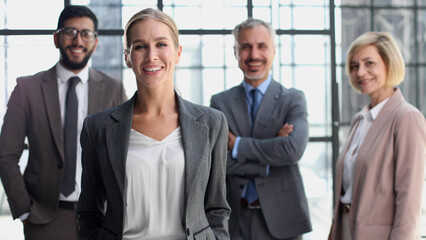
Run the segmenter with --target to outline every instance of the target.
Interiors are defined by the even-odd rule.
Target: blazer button
[[[188,237],[189,235],[190,237],[190,229],[188,227],[186,231]]]
[[[240,189],[244,189],[245,187],[244,183],[243,185],[242,183],[239,187]]]
[[[63,168],[63,164],[61,163],[59,163],[58,166],[59,169],[62,169]]]

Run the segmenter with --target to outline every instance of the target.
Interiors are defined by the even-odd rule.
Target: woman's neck
[[[394,92],[394,89],[392,88],[387,88],[380,91],[373,93],[369,95],[370,99],[369,109],[370,107],[370,109],[374,107],[381,102],[386,99],[392,96]]]
[[[162,91],[157,91],[153,89],[145,89],[141,90],[138,90],[137,100],[135,104],[135,113],[143,113],[157,115],[165,114],[175,112],[177,111],[176,105],[177,105],[175,98],[175,93],[173,89],[167,91],[161,90]]]

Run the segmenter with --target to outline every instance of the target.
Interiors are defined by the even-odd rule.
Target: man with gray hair
[[[308,135],[307,106],[304,94],[299,90],[286,88],[272,78],[270,72],[272,68],[275,51],[274,37],[275,31],[270,24],[260,20],[250,18],[235,27],[233,32],[235,39],[234,52],[240,68],[244,74],[244,80],[240,85],[215,95],[211,99],[211,107],[221,110],[226,115],[230,129],[229,133],[227,171],[227,198],[232,210],[229,223],[230,236],[232,240],[276,239],[295,240],[302,239],[302,234],[312,230],[307,202],[302,179],[298,165],[308,142]]]

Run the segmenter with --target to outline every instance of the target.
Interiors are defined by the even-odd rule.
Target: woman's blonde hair
[[[179,35],[177,26],[174,20],[168,15],[158,10],[150,8],[149,8],[142,10],[137,13],[133,15],[127,23],[124,29],[124,41],[125,47],[124,45],[125,53],[129,49],[131,44],[130,41],[129,37],[129,33],[134,24],[140,21],[150,19],[159,21],[165,24],[170,28],[171,32],[172,39],[177,49],[179,46]]]
[[[396,86],[401,83],[404,79],[405,71],[405,63],[399,48],[395,40],[392,35],[386,32],[367,32],[357,37],[354,41],[350,46],[347,54],[345,67],[347,75],[350,77],[351,60],[355,53],[365,46],[374,46],[377,48],[378,52],[385,64],[387,72],[386,86],[391,88]],[[350,83],[353,88],[359,92],[360,90],[358,86],[350,79]]]

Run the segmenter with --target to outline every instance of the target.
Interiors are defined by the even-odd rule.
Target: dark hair
[[[70,5],[72,6],[65,7],[62,11],[59,17],[57,28],[58,29],[62,28],[64,25],[65,21],[71,18],[78,17],[88,17],[92,20],[94,24],[94,27],[95,33],[98,29],[98,21],[95,14],[91,11],[88,7],[84,6]]]

